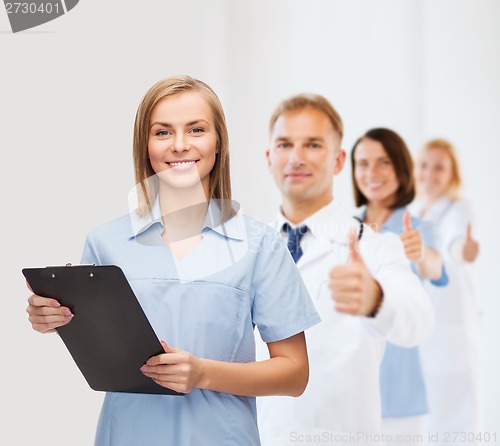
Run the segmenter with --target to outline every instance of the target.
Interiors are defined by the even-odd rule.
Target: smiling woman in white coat
[[[479,345],[480,341],[479,322],[480,311],[474,287],[473,264],[479,254],[479,243],[472,237],[473,215],[471,205],[458,195],[461,184],[458,161],[453,146],[446,140],[437,139],[429,141],[423,148],[416,162],[416,177],[419,197],[412,207],[414,215],[431,221],[435,226],[437,244],[442,255],[449,278],[449,285],[443,288],[429,287],[428,291],[435,306],[436,325],[433,337],[421,346],[422,364],[427,387],[430,413],[429,428],[434,432],[477,432],[479,428]]]

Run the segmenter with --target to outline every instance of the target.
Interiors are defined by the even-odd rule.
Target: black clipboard
[[[184,395],[158,385],[150,378],[143,375],[139,369],[150,357],[165,351],[159,341],[123,272],[118,266],[72,265],[62,266],[50,266],[43,268],[24,268],[22,272],[35,294],[54,298],[73,312],[74,318],[66,325],[56,329],[91,388],[98,391],[156,394]]]

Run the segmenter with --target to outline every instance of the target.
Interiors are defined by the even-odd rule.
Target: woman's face
[[[452,177],[452,162],[448,153],[443,150],[438,148],[426,150],[417,164],[416,169],[416,179],[419,190],[425,196],[430,199],[437,199],[447,194]]]
[[[356,183],[360,191],[367,199],[369,204],[379,204],[388,207],[394,202],[395,197],[399,184],[393,164],[389,156],[380,142],[367,138],[363,138],[355,148],[354,157],[354,173]]]
[[[148,152],[151,166],[162,182],[172,188],[190,188],[202,184],[207,196],[208,194],[210,179],[210,173],[215,163],[217,148],[217,136],[212,112],[210,106],[200,93],[193,91],[190,91],[164,98],[157,103],[151,113],[148,143]]]

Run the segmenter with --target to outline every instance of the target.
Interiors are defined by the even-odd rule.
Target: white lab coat
[[[327,284],[329,271],[333,266],[346,263],[349,256],[347,242],[351,229],[359,231],[359,223],[337,203],[332,202],[303,222],[308,225],[309,230],[302,240],[301,246],[304,253],[296,264],[322,319],[321,323],[306,331],[310,368],[309,384],[303,395],[297,398],[285,397],[263,397],[257,399],[257,409],[262,446],[273,446],[305,444],[315,441],[336,444],[354,444],[354,436],[380,432],[381,422],[379,371],[386,339],[401,346],[414,346],[430,337],[434,322],[432,305],[418,278],[411,270],[400,239],[393,234],[378,234],[366,226],[358,248],[369,270],[381,285],[385,297],[376,318],[356,317],[336,312]],[[268,355],[265,345],[257,340],[258,359],[265,359]],[[271,225],[279,231],[285,220],[280,213]],[[376,444],[367,438],[355,438],[361,444]]]
[[[461,247],[466,235],[467,224],[473,220],[472,208],[463,200],[452,200],[448,198],[442,198],[434,204],[426,214],[422,216],[422,203],[417,200],[411,207],[412,213],[432,222],[435,229],[436,247],[442,255],[449,279],[449,284],[444,287],[436,287],[425,285],[435,307],[436,323],[435,331],[431,339],[420,347],[422,366],[427,389],[429,409],[429,431],[434,432],[476,432],[480,429],[479,422],[479,392],[480,332],[479,328],[480,310],[475,291],[473,270],[474,265],[461,260]]]

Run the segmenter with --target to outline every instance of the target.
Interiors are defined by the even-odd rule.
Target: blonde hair
[[[229,160],[229,140],[224,112],[219,99],[213,90],[208,85],[201,81],[187,76],[176,76],[161,80],[151,87],[143,98],[138,108],[135,119],[133,141],[133,156],[135,179],[137,185],[138,201],[137,213],[142,216],[150,212],[158,192],[158,181],[145,181],[155,175],[148,156],[148,143],[151,113],[156,104],[162,99],[186,92],[194,91],[203,96],[212,111],[217,138],[217,147],[218,151],[213,169],[210,174],[209,195],[208,199],[216,198],[221,211],[222,222],[226,221],[235,214],[231,201],[230,167]]]
[[[343,136],[343,122],[338,112],[326,98],[320,95],[306,93],[302,93],[286,99],[280,102],[274,111],[270,119],[269,126],[269,132],[272,134],[276,122],[281,115],[291,112],[300,111],[309,108],[315,109],[324,113],[328,118],[334,129],[338,134],[341,141]]]
[[[424,154],[431,150],[436,149],[442,150],[449,156],[451,163],[451,178],[447,189],[447,193],[450,197],[455,199],[458,198],[459,192],[462,182],[458,158],[454,146],[447,140],[440,138],[429,140],[422,148],[418,157],[419,162],[420,162]]]

